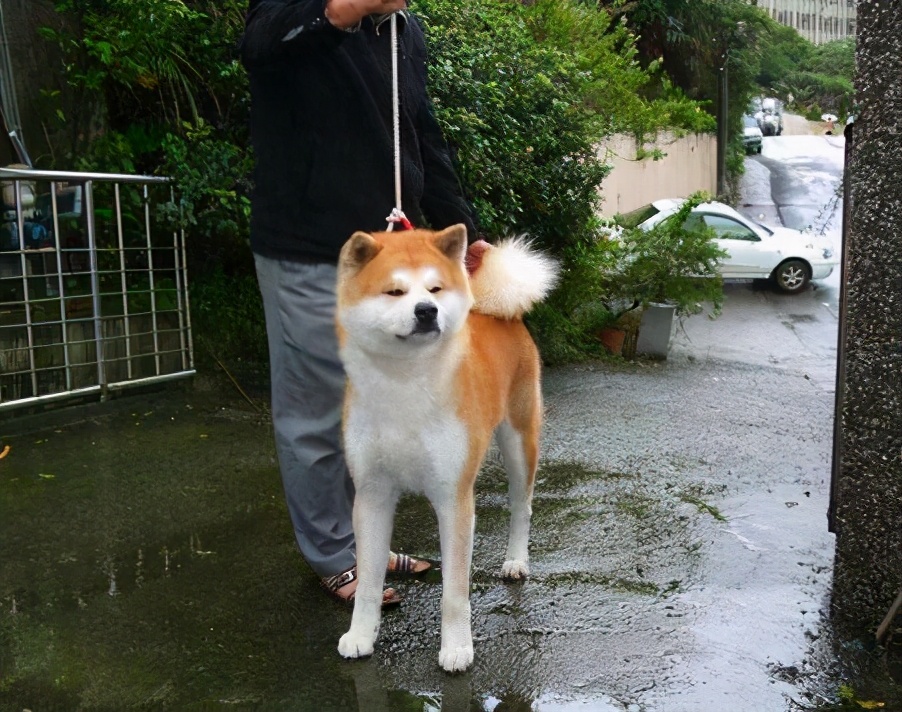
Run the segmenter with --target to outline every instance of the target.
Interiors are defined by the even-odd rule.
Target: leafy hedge
[[[469,193],[484,232],[493,237],[513,232],[528,232],[553,252],[587,237],[595,211],[597,190],[608,170],[595,153],[594,113],[582,104],[592,78],[580,68],[577,57],[550,42],[538,43],[528,23],[531,14],[520,5],[477,0],[463,4],[454,0],[421,0],[419,6],[426,24],[432,56],[430,79],[438,117],[457,157],[461,179]]]

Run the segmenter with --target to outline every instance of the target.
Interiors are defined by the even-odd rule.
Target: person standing
[[[387,217],[395,206],[395,161],[390,16],[396,13],[402,207],[413,225],[441,229],[460,222],[466,225],[471,243],[477,237],[474,221],[427,94],[426,47],[422,27],[403,0],[250,0],[240,50],[249,77],[251,101],[250,131],[255,157],[250,239],[264,306],[272,382],[272,414],[278,458],[288,508],[300,552],[333,597],[350,603],[356,590],[355,544],[352,523],[353,487],[341,446],[341,418],[345,376],[339,357],[334,323],[337,257],[342,246],[354,231],[385,231]],[[429,562],[393,552],[388,572],[414,574],[428,570]],[[393,589],[386,589],[384,605],[400,601]]]

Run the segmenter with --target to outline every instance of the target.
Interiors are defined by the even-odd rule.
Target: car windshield
[[[619,225],[625,228],[633,228],[638,226],[650,218],[661,212],[651,204],[647,204],[627,213],[618,214],[615,218],[615,222]]]
[[[774,231],[767,226],[757,221],[751,220],[749,221],[759,227],[763,230],[769,235],[773,235]]]
[[[751,116],[747,115],[743,116],[744,128],[754,128],[758,127],[757,121]]]

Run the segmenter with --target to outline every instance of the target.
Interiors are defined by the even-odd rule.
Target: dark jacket
[[[251,0],[241,47],[242,60],[249,73],[251,96],[251,133],[256,162],[251,225],[251,249],[265,256],[310,261],[334,262],[344,242],[357,230],[386,230],[386,218],[395,206],[390,24],[365,17],[357,31],[340,30],[329,23],[324,14],[325,0]],[[476,239],[473,221],[426,92],[426,50],[422,27],[413,17],[402,12],[398,18],[401,156],[402,160],[402,209],[415,227],[443,228],[460,222],[467,225],[471,240]]]

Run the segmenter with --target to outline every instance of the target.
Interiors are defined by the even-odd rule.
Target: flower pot
[[[612,355],[621,355],[626,335],[626,330],[613,327],[608,327],[600,330],[598,337],[604,348]]]
[[[656,359],[666,359],[668,354],[674,325],[676,306],[667,304],[651,304],[643,311],[636,348],[637,354]]]

